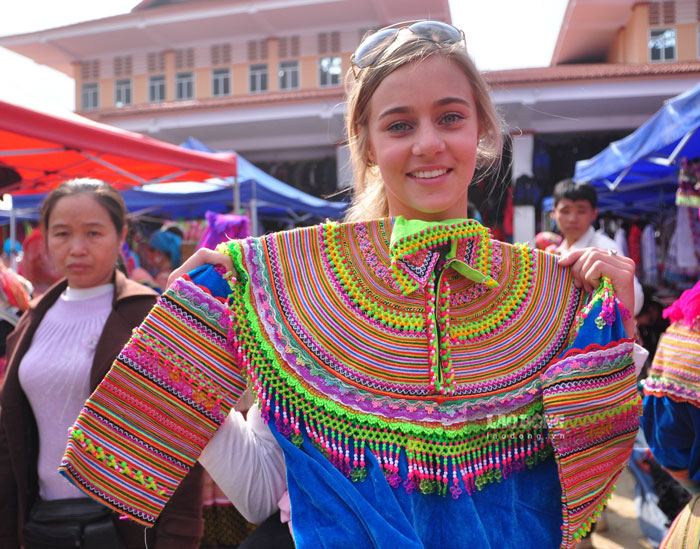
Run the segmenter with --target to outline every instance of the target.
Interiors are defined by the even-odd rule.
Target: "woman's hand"
[[[229,256],[222,254],[210,249],[204,248],[200,248],[178,268],[173,271],[168,277],[166,289],[179,277],[205,264],[222,265],[227,272],[234,271],[232,262]]]
[[[596,248],[585,248],[570,251],[559,259],[559,264],[566,267],[570,267],[574,278],[574,282],[576,286],[590,292],[598,288],[601,277],[605,276],[609,278],[613,286],[615,295],[631,314],[634,310],[634,287],[635,265],[633,260],[609,250],[603,250]],[[624,326],[628,337],[633,338],[635,330],[635,319],[631,317],[624,321]]]

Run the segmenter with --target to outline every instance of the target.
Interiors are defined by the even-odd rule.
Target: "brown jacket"
[[[48,289],[46,293],[31,302],[30,307],[21,318],[15,330],[7,339],[7,364],[5,378],[0,395],[0,548],[15,549],[22,545],[22,530],[29,511],[38,494],[37,462],[38,458],[38,433],[32,410],[19,382],[18,368],[44,315],[65,289],[67,284],[64,279]],[[114,279],[115,287],[113,305],[96,348],[90,375],[90,386],[93,391],[106,374],[135,327],[139,325],[155,303],[157,296],[152,290],[125,277],[121,272],[117,271]],[[148,547],[185,549],[197,548],[203,531],[202,506],[202,468],[197,465],[185,479],[165,508],[154,528],[148,530]],[[118,520],[120,531],[129,547],[144,547],[144,527],[127,520]]]

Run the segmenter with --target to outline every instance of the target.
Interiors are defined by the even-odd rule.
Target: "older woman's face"
[[[47,250],[56,269],[67,278],[69,286],[73,288],[89,288],[110,282],[125,235],[125,230],[119,235],[107,211],[91,194],[83,193],[59,198],[49,216],[46,238]]]
[[[390,215],[415,219],[438,220],[467,217],[468,186],[475,171],[479,130],[476,107],[469,81],[463,70],[454,62],[441,55],[435,54],[421,61],[401,67],[385,78],[376,89],[369,103],[368,131],[369,157],[377,164],[386,188]]]

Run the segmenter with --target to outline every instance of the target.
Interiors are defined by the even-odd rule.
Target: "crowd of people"
[[[72,179],[51,192],[41,209],[41,240],[60,279],[30,302],[7,341],[7,366],[0,398],[0,546],[9,548],[80,547],[199,547],[205,530],[202,508],[204,470],[247,521],[258,525],[239,547],[577,547],[585,544],[633,450],[642,406],[636,380],[649,354],[635,342],[635,317],[644,304],[633,261],[592,231],[597,201],[586,186],[564,181],[555,190],[555,218],[562,234],[562,243],[547,241],[550,252],[494,240],[487,229],[469,216],[469,186],[500,169],[503,127],[484,81],[467,53],[463,32],[443,22],[422,21],[372,32],[357,46],[348,75],[347,132],[354,174],[353,201],[344,220],[222,243],[214,250],[203,248],[180,266],[181,234],[164,228],[148,239],[148,267],[130,280],[118,267],[127,233],[125,207],[118,193],[102,181]],[[697,338],[700,292],[685,294],[669,314],[673,323],[661,339],[645,387],[643,429],[656,460],[690,492],[697,493],[700,480],[700,364]],[[697,495],[673,522],[665,547],[697,547]],[[248,391],[255,399],[248,410],[235,409]],[[138,280],[158,285],[161,295]]]

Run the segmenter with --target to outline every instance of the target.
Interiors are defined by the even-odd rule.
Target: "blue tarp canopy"
[[[202,218],[207,210],[222,212],[230,211],[233,200],[233,180],[212,181],[202,183],[196,182],[158,183],[121,192],[128,211],[134,213],[166,213],[175,218]],[[258,216],[293,220],[311,216],[319,219],[341,217],[347,205],[342,202],[331,202],[309,195],[274,178],[239,156],[237,160],[241,205],[249,205],[254,198]],[[18,219],[38,220],[38,210],[46,194],[13,195],[13,206]],[[212,151],[191,137],[183,146],[200,151]],[[9,212],[0,212],[0,216],[9,216]]]
[[[229,211],[232,200],[232,191],[230,187],[225,187],[208,183],[184,182],[151,184],[140,188],[120,192],[128,211],[132,213],[169,213],[172,217],[195,218],[203,217],[206,210],[212,210],[221,213]],[[40,205],[47,194],[13,195],[13,205],[18,219],[25,219],[34,220],[38,219]],[[2,212],[6,217],[10,212]]]
[[[577,162],[573,179],[577,181],[590,181],[597,189],[602,202],[602,210],[627,207],[639,212],[652,212],[663,207],[673,206],[678,174],[678,163],[682,157],[694,158],[700,155],[700,83],[689,90],[665,102],[664,106],[636,130],[621,140],[613,142],[599,154],[590,159]]]
[[[665,102],[664,106],[636,130],[625,138],[612,143],[599,154],[590,159],[576,162],[574,180],[578,181],[601,182],[612,190],[623,184],[665,180],[675,176],[677,171],[676,161],[682,157],[694,158],[700,154],[700,104],[700,83],[691,89]]]
[[[237,177],[241,204],[248,205],[254,200],[259,214],[263,215],[292,213],[296,215],[309,214],[321,218],[337,218],[342,216],[347,206],[345,202],[334,202],[315,197],[282,182],[253,165],[241,156],[237,156]],[[216,152],[194,138],[190,138],[180,145],[189,149],[206,152]]]

